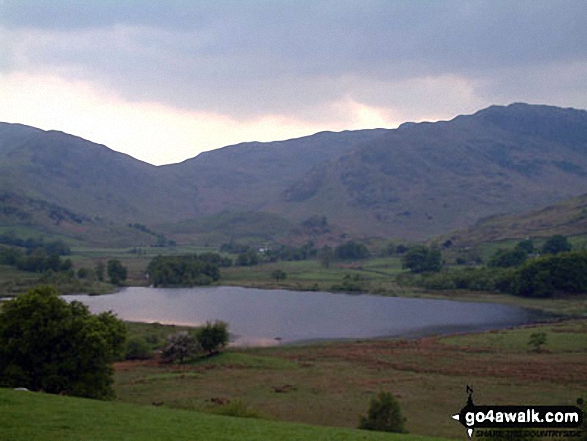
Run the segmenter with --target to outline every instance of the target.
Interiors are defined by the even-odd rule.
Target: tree
[[[187,331],[181,331],[168,336],[168,343],[163,352],[163,356],[170,361],[179,361],[179,363],[183,363],[185,359],[189,358],[195,354],[200,350],[200,346],[198,340]]]
[[[218,263],[223,261],[221,256],[210,253],[205,253],[200,255],[193,254],[174,256],[158,256],[152,259],[147,268],[151,282],[155,287],[160,286],[184,286],[207,285],[220,279],[219,265]]]
[[[287,273],[283,271],[278,269],[279,270],[276,270],[271,273],[271,277],[275,279],[276,281],[285,280],[287,276]]]
[[[110,312],[92,315],[86,306],[76,301],[69,303],[59,297],[59,293],[53,287],[43,286],[34,289],[5,303],[0,314],[0,386],[9,387],[25,387],[31,390],[57,394],[61,393],[71,395],[102,399],[112,398],[114,394],[112,389],[113,373],[111,362],[122,354],[126,333],[126,326]]]
[[[404,427],[405,419],[402,415],[399,404],[393,395],[388,392],[380,392],[377,396],[371,400],[370,406],[367,415],[360,418],[359,429],[401,433],[407,433]]]
[[[544,254],[556,254],[567,251],[571,251],[572,247],[565,236],[561,235],[554,235],[543,244],[541,251]]]
[[[415,245],[417,246],[410,247],[406,253],[402,257],[402,268],[408,268],[412,273],[433,272],[437,272],[441,270],[442,266],[441,251],[435,248],[429,248],[423,245]]]
[[[550,297],[556,293],[575,294],[587,292],[587,251],[573,251],[551,255],[546,255],[528,261],[517,270],[512,287],[512,292],[517,295],[528,297]]]
[[[332,248],[326,245],[318,252],[318,257],[323,268],[330,268],[330,263],[334,256],[334,254]]]
[[[336,247],[334,252],[337,259],[346,260],[353,259],[357,260],[367,258],[369,254],[367,247],[363,244],[352,241],[350,241]]]
[[[493,267],[503,267],[501,268],[516,267],[522,265],[526,261],[528,257],[528,253],[525,249],[516,247],[516,248],[512,250],[498,249],[492,257],[488,263],[488,266]]]
[[[212,323],[208,321],[205,325],[198,330],[196,336],[198,342],[202,349],[211,355],[227,344],[229,337],[228,326],[226,322],[218,321]]]
[[[528,344],[532,349],[533,351],[538,352],[542,352],[542,348],[547,342],[547,334],[544,332],[539,332],[535,333],[532,333],[529,338]]]
[[[115,259],[112,259],[107,262],[107,273],[109,277],[112,284],[118,285],[125,281],[127,277],[127,269],[123,266],[119,260]]]
[[[103,262],[98,262],[98,263],[95,268],[96,278],[97,276],[98,281],[104,281],[105,270],[105,266]]]
[[[523,250],[528,254],[533,253],[535,250],[534,244],[532,240],[530,239],[519,241],[515,248],[516,249]]]

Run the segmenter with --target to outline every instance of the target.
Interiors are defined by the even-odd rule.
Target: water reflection
[[[272,345],[310,340],[371,338],[375,337],[416,335],[449,332],[496,329],[533,322],[537,317],[536,313],[520,308],[505,305],[424,299],[385,297],[370,295],[350,295],[321,292],[300,292],[280,290],[265,290],[230,287],[163,289],[131,287],[112,295],[96,296],[64,296],[69,300],[79,300],[88,305],[93,313],[112,310],[122,319],[132,321],[155,322],[198,326],[209,320],[223,320],[227,322],[236,345]]]

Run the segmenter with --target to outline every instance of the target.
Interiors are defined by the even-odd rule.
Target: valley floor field
[[[154,360],[120,363],[116,365],[116,390],[120,401],[145,405],[160,404],[164,407],[210,412],[220,411],[223,403],[239,399],[268,419],[331,426],[356,427],[359,415],[364,414],[372,397],[379,391],[389,391],[397,396],[411,433],[461,439],[462,427],[449,417],[464,405],[466,400],[465,385],[474,385],[476,404],[517,404],[572,405],[581,396],[587,396],[587,372],[584,368],[587,357],[587,320],[575,320],[553,324],[537,325],[501,331],[466,335],[429,337],[415,340],[388,340],[326,343],[311,345],[240,349],[229,349],[223,354],[207,358],[201,358],[184,365],[164,364]],[[533,352],[528,345],[530,334],[545,331],[548,342],[543,352]],[[150,327],[161,333],[160,325],[131,325],[147,335]]]

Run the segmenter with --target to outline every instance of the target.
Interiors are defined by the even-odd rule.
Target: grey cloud
[[[16,41],[10,45],[4,69],[38,71],[55,70],[75,77],[99,82],[112,87],[128,99],[158,101],[193,110],[208,110],[248,117],[268,113],[301,112],[346,97],[374,95],[366,91],[370,81],[393,84],[414,78],[454,75],[485,85],[479,93],[490,93],[507,83],[509,71],[541,77],[537,72],[555,65],[564,67],[587,61],[587,27],[583,25],[587,12],[587,1],[446,1],[440,2],[360,1],[172,1],[168,2],[132,1],[45,1],[3,0],[0,24]],[[373,104],[382,105],[393,100],[393,90],[368,98]],[[535,87],[547,87],[546,81],[541,81]],[[532,91],[541,97],[547,93]],[[22,36],[35,35],[27,41]]]

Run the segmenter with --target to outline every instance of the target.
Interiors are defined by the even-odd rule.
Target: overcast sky
[[[586,109],[587,103],[587,0],[463,1],[227,0],[126,1],[114,0],[0,0],[0,120],[65,131],[105,145],[153,164],[175,163],[207,150],[239,142],[287,139],[323,131],[396,126],[402,122],[447,119],[491,105],[525,101]]]

